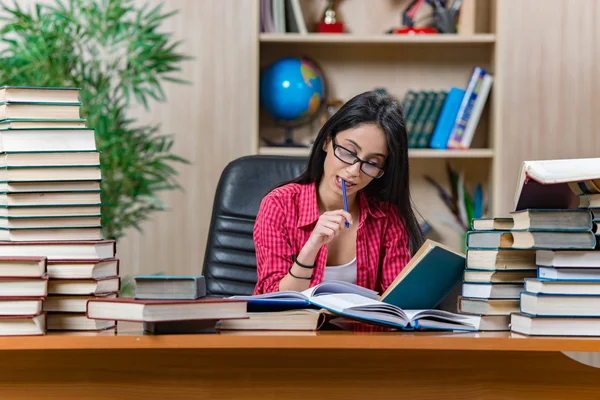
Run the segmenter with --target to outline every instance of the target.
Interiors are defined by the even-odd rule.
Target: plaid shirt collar
[[[298,207],[299,211],[299,216],[297,226],[298,228],[307,226],[316,223],[320,215],[317,202],[316,183],[302,185],[300,194]],[[373,202],[370,202],[363,190],[358,192],[359,210],[359,223],[363,223],[368,214],[373,218],[381,218],[385,217],[385,213]]]

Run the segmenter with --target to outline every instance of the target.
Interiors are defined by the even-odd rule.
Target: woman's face
[[[342,196],[341,179],[346,180],[347,195],[355,193],[362,189],[374,179],[381,170],[376,167],[383,168],[388,155],[387,142],[384,132],[376,124],[366,124],[337,133],[332,139],[326,141],[324,149],[327,154],[325,160],[323,181],[329,189]],[[365,162],[358,161],[353,163],[357,157]]]

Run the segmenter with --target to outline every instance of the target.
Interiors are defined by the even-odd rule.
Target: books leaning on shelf
[[[474,67],[469,80],[465,89],[455,87],[438,91],[428,90],[408,90],[402,100],[402,107],[406,124],[410,148],[459,149],[466,149],[470,148],[477,127],[490,92],[494,77],[487,71],[479,67]]]

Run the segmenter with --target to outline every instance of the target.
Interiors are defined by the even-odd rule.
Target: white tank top
[[[353,260],[346,264],[339,266],[326,266],[324,272],[323,281],[333,280],[344,281],[356,284],[357,264],[356,256]]]

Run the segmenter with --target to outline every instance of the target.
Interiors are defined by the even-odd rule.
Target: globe
[[[289,126],[302,124],[310,121],[316,116],[325,102],[325,88],[323,74],[316,64],[305,57],[287,57],[278,60],[271,64],[263,73],[260,80],[260,99],[263,106],[280,124]]]

